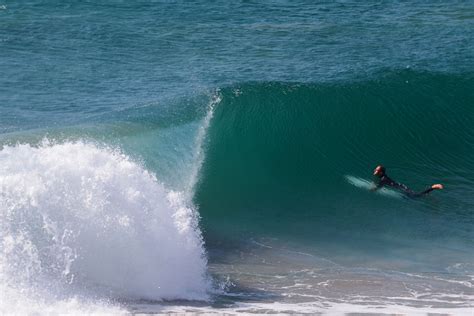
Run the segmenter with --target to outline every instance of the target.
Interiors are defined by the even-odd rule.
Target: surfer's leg
[[[413,197],[420,197],[425,195],[429,193],[434,190],[434,189],[430,187],[430,188],[427,189],[423,191],[418,193],[414,193],[409,196]]]
[[[415,197],[419,197],[427,194],[435,190],[440,190],[444,188],[443,185],[439,184],[435,184],[425,190],[419,193],[417,193],[413,196]]]

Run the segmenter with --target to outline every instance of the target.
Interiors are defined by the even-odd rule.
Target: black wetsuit
[[[376,190],[383,187],[384,186],[389,186],[397,189],[403,192],[408,196],[411,197],[419,197],[427,194],[434,190],[433,188],[429,188],[419,193],[415,192],[407,187],[406,185],[396,182],[390,178],[385,174],[379,178],[379,181],[375,189]]]

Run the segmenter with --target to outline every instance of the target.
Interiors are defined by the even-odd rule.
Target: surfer
[[[415,192],[407,187],[406,185],[396,182],[387,176],[385,167],[379,164],[374,170],[373,175],[379,178],[378,182],[375,187],[370,190],[374,191],[379,189],[385,186],[389,186],[397,189],[403,192],[410,197],[419,197],[427,194],[434,190],[440,190],[444,188],[442,184],[434,184],[427,189],[419,193]]]

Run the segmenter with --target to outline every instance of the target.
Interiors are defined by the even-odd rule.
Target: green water
[[[469,244],[472,231],[472,188],[473,170],[472,147],[474,110],[467,101],[473,99],[474,84],[471,77],[452,76],[405,71],[381,76],[373,80],[350,83],[313,84],[253,83],[233,86],[222,91],[223,101],[215,111],[208,138],[206,158],[196,199],[202,210],[203,221],[211,232],[216,222],[234,226],[235,230],[249,231],[258,235],[260,228],[266,228],[273,233],[319,242],[341,237],[346,238],[355,232],[369,239],[378,239],[389,232],[396,238],[431,240],[435,243],[444,237],[458,238]],[[371,171],[378,164],[384,164],[392,177],[418,191],[438,181],[446,185],[446,189],[419,200],[389,199],[360,190],[348,184],[344,175],[353,175],[371,180]],[[435,216],[434,222],[429,227],[425,225],[426,216]],[[235,229],[235,221],[241,223]]]

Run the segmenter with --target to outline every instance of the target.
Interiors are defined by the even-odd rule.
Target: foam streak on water
[[[121,153],[108,148],[82,142],[54,144],[45,141],[40,146],[20,145],[3,148],[0,152],[0,267],[1,292],[5,294],[0,304],[0,311],[11,312],[21,306],[27,312],[45,312],[50,309],[61,310],[61,306],[68,312],[94,312],[95,305],[101,311],[102,302],[90,303],[96,298],[108,300],[121,299],[207,299],[206,260],[194,210],[184,204],[181,193],[168,191],[153,175]],[[119,311],[116,307],[110,307],[113,312]]]

